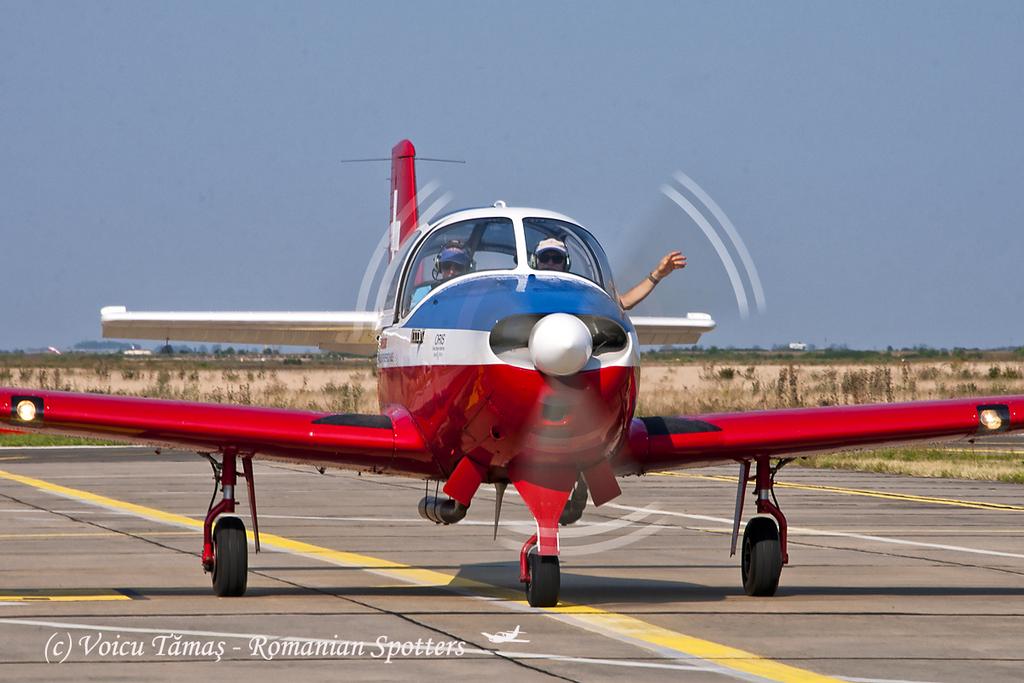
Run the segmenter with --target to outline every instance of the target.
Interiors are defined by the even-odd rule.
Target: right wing
[[[433,460],[408,412],[396,407],[378,415],[344,414],[174,401],[28,389],[0,388],[0,425],[21,430],[109,439],[134,443],[179,446],[200,451],[215,451],[229,447],[279,460],[403,474],[440,476]]]
[[[201,342],[226,342],[248,344],[317,346],[324,350],[371,354],[376,348],[379,331],[379,313],[368,311],[336,312],[128,312],[124,306],[109,306],[100,310],[104,338],[175,340]]]
[[[702,334],[712,331],[716,325],[711,316],[703,313],[689,313],[684,317],[662,317],[630,316],[630,320],[636,328],[640,345],[694,344],[698,342]]]

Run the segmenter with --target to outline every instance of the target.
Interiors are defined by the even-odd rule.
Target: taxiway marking
[[[836,537],[842,537],[898,545],[903,545],[983,555],[1020,559],[1024,559],[1024,554],[1006,552],[911,540],[838,531],[831,531],[790,525],[788,529],[791,534],[801,534]],[[697,520],[716,522],[731,525],[733,520],[727,518],[696,514],[677,512],[646,507],[642,508],[611,503],[605,503],[609,507],[629,511],[643,511],[651,513]],[[731,533],[731,528],[727,531]]]
[[[35,533],[18,533],[0,534],[0,540],[26,540],[60,538],[110,537],[124,536],[123,534],[113,531],[106,532],[57,532]],[[155,536],[169,536],[192,535],[192,532],[182,531],[147,531],[145,534]]]
[[[327,645],[338,645],[338,639],[327,639],[250,633],[206,631],[170,628],[121,627],[105,625],[17,618],[0,618],[0,624],[44,628],[118,633],[167,634],[183,636],[248,640],[259,639],[319,643]],[[515,659],[542,660],[634,668],[708,672],[707,668],[695,663],[666,663],[629,660],[576,657],[556,654],[495,650],[466,647],[464,653]],[[367,648],[379,647],[376,642],[354,641],[344,641]],[[232,651],[242,650],[233,646]]]
[[[58,595],[41,593],[7,594],[0,593],[0,603],[24,603],[47,602],[88,602],[133,600],[130,596],[120,593],[94,594],[83,594],[79,595],[71,594]]]
[[[820,485],[802,484],[787,482],[776,482],[774,487],[814,491],[818,491],[868,497],[945,505],[975,509],[1002,511],[1024,512],[1024,506],[998,503],[992,503],[925,496],[919,496],[911,494],[886,492]],[[653,472],[649,475],[709,480],[728,483],[735,486],[737,481],[736,477],[676,472]]]
[[[808,683],[838,680],[722,644],[677,632],[628,616],[585,605],[564,604],[551,608],[532,609],[521,598],[521,592],[457,577],[443,572],[419,568],[385,559],[322,547],[273,534],[260,533],[262,546],[352,568],[357,568],[407,583],[446,588],[460,594],[487,600],[510,609],[547,614],[566,623],[656,652],[671,659],[698,660],[705,664],[704,670],[740,678],[754,677],[782,683]],[[41,491],[105,508],[126,512],[153,521],[200,530],[203,522],[180,515],[37,479],[0,470],[0,478],[29,486]]]
[[[44,450],[66,450],[89,449],[101,449],[116,450],[139,449],[154,450],[145,446],[135,445],[59,445],[55,446],[0,446],[0,451],[15,450],[35,451]]]

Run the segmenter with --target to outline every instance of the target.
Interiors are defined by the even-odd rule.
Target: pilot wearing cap
[[[686,267],[686,257],[677,249],[666,254],[646,278],[618,298],[624,310],[632,309],[650,294],[661,280],[676,270]],[[556,238],[548,238],[539,242],[532,256],[531,266],[538,270],[549,270],[569,272],[571,268],[571,258],[564,242]]]
[[[547,238],[539,242],[534,251],[531,266],[539,270],[551,270],[567,272],[570,268],[570,258],[565,243],[557,238]]]
[[[436,281],[443,282],[466,273],[471,267],[472,259],[467,249],[458,241],[453,240],[444,246],[436,258],[433,276]]]

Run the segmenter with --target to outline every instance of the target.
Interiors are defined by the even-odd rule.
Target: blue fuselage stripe
[[[632,330],[632,326],[609,295],[593,286],[566,278],[548,278],[531,275],[496,275],[491,277],[473,278],[450,286],[434,294],[428,294],[423,303],[404,324],[405,327],[429,329],[456,329],[490,331],[498,321],[513,315],[563,313],[600,316],[615,320],[627,330]]]

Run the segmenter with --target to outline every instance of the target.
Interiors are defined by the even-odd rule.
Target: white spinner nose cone
[[[592,336],[586,325],[578,318],[569,314],[555,313],[546,316],[538,321],[532,329],[529,340],[529,351],[535,367],[547,375],[565,376],[574,374],[582,369],[591,357],[592,349]]]

